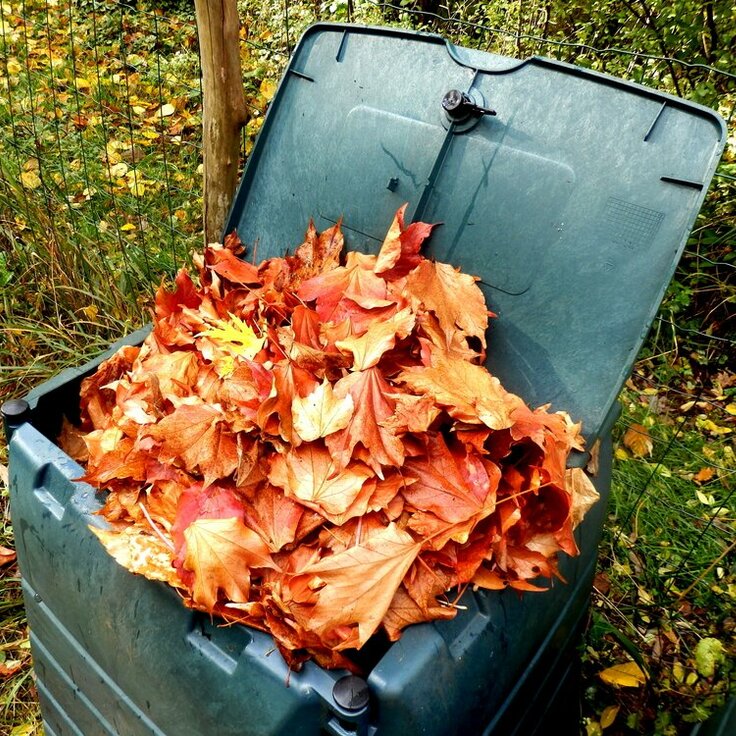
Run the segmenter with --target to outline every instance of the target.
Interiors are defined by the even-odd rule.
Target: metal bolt
[[[363,678],[353,675],[348,675],[336,681],[333,687],[332,694],[335,701],[341,708],[351,711],[359,711],[368,705],[369,699],[369,690],[367,682]]]

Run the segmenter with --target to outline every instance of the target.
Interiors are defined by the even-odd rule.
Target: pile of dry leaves
[[[257,266],[240,259],[243,248],[234,234],[222,245],[210,245],[198,261],[199,287],[183,269],[173,291],[158,290],[152,333],[140,347],[124,347],[82,384],[80,427],[64,427],[62,446],[87,467],[84,480],[108,492],[102,513],[110,528],[94,530],[110,553],[128,569],[179,588],[186,605],[271,632],[291,667],[312,656],[325,667],[353,667],[343,651],[361,647],[381,626],[393,641],[408,624],[454,616],[457,610],[446,593],[469,584],[491,589],[540,590],[531,580],[555,576],[557,552],[577,553],[572,531],[598,495],[582,470],[565,468],[569,451],[582,446],[578,427],[564,414],[530,409],[484,368],[488,312],[474,277],[424,258],[419,251],[433,227],[419,222],[405,226],[400,209],[377,256],[348,252],[341,266],[343,242],[339,224],[318,235],[312,224],[294,256],[270,259]]]

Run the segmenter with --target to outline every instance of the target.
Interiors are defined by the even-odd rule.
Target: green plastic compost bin
[[[408,201],[411,218],[443,223],[432,234],[428,254],[479,276],[489,307],[498,314],[490,336],[490,370],[531,405],[550,402],[582,422],[590,447],[599,442],[597,487],[603,498],[576,532],[582,555],[561,562],[566,581],[539,595],[466,590],[457,619],[410,627],[397,643],[368,646],[364,680],[308,663],[300,673],[289,673],[269,635],[240,626],[225,627],[183,607],[172,589],[129,573],[111,559],[87,527],[104,523],[92,514],[101,504],[92,487],[74,481],[83,471],[53,444],[63,415],[76,417],[80,382],[100,361],[64,373],[4,409],[10,437],[11,505],[46,735],[159,734],[390,736],[515,733],[575,729],[573,677],[576,642],[587,607],[610,477],[611,439],[616,400],[677,262],[725,142],[725,124],[714,112],[681,99],[543,57],[521,61],[453,46],[436,36],[390,29],[318,24],[307,31],[290,61],[247,166],[228,222],[246,243],[258,242],[259,259],[283,254],[285,245],[299,243],[310,216],[320,230],[342,217],[349,248],[375,252],[396,208]],[[581,453],[571,461],[583,467],[589,458]]]

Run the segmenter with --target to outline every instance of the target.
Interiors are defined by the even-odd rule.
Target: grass
[[[0,400],[16,396],[68,365],[77,365],[146,320],[151,291],[161,279],[170,277],[201,243],[200,95],[193,10],[185,3],[167,5],[165,13],[142,0],[134,7],[111,0],[5,0],[0,6],[0,316]],[[616,451],[612,494],[590,621],[584,645],[584,715],[587,734],[681,733],[713,711],[734,688],[734,539],[736,508],[734,337],[736,197],[736,150],[728,152],[637,369],[622,397],[623,415],[615,429]],[[243,151],[249,152],[282,67],[301,30],[319,14],[330,19],[417,26],[422,17],[365,3],[321,5],[301,2],[288,4],[288,28],[281,7],[254,0],[242,0],[239,6],[248,31],[241,49],[247,100],[252,117],[243,135]],[[0,662],[22,661],[22,670],[2,680],[0,732],[16,735],[41,733],[16,566],[0,567]],[[603,55],[511,35],[484,38],[478,28],[432,21],[430,29],[449,34],[459,43],[513,55],[545,53],[671,90],[667,65],[613,54]],[[599,672],[631,657],[651,674],[645,687],[618,690],[601,682]],[[699,640],[716,637],[729,655],[711,676],[700,672],[695,655]],[[687,88],[692,96],[727,112],[733,100],[708,78]],[[5,487],[0,480],[0,546],[13,547]],[[636,427],[652,441],[652,453],[632,451],[626,433]],[[489,4],[480,22],[496,22],[499,9]]]
[[[609,520],[604,532],[590,627],[586,635],[584,663],[587,682],[585,706],[589,732],[596,734],[604,708],[619,706],[618,730],[605,732],[679,734],[691,723],[700,721],[723,704],[728,694],[736,692],[733,666],[736,592],[733,546],[736,528],[736,463],[732,442],[734,419],[726,408],[733,401],[733,388],[723,389],[718,383],[698,401],[670,387],[654,383],[642,367],[622,395],[623,414],[615,429],[617,440]],[[612,662],[635,659],[651,674],[647,686],[632,692],[616,692],[600,684],[597,675]],[[709,678],[699,671],[694,654],[699,641],[707,636],[722,641],[731,657]],[[638,435],[651,439],[651,455],[630,439]]]

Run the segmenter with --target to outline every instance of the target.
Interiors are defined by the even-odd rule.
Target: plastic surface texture
[[[376,251],[397,207],[408,201],[411,219],[443,223],[432,235],[429,254],[480,277],[489,308],[500,316],[491,329],[492,352],[488,367],[532,405],[548,402],[582,420],[586,437],[595,437],[630,371],[693,224],[725,142],[725,124],[713,111],[668,95],[559,62],[538,58],[521,61],[447,45],[440,37],[394,30],[321,25],[310,28],[294,53],[255,146],[232,209],[227,231],[236,228],[245,243],[258,243],[258,259],[283,254],[284,248],[300,243],[310,216],[320,230],[343,216],[349,248]],[[497,112],[452,124],[441,103],[450,89],[467,93],[479,105]]]
[[[64,414],[75,417],[81,380],[99,360],[60,375],[28,395],[32,421],[10,426],[11,508],[30,626],[38,689],[47,735],[277,736],[449,736],[547,733],[550,718],[557,733],[576,731],[576,713],[559,708],[574,689],[575,645],[587,608],[610,476],[614,398],[627,374],[693,222],[724,141],[722,121],[710,111],[637,86],[547,60],[520,61],[454,47],[436,37],[382,29],[317,25],[308,31],[295,52],[252,153],[229,219],[245,242],[258,242],[258,258],[282,254],[285,245],[298,245],[311,215],[320,229],[344,215],[349,248],[376,250],[396,208],[409,201],[412,218],[443,223],[432,236],[430,254],[480,276],[489,306],[501,316],[491,331],[491,369],[532,405],[547,401],[585,421],[586,434],[600,437],[600,470],[595,482],[602,497],[576,533],[582,554],[560,564],[567,581],[540,595],[465,591],[455,620],[410,627],[399,641],[377,654],[366,675],[368,704],[362,684],[308,663],[300,673],[289,673],[268,635],[238,626],[222,627],[184,608],[172,590],[129,573],[114,563],[88,529],[101,502],[88,485],[74,481],[83,471],[53,444]],[[452,89],[460,92],[465,109],[448,116],[441,102]],[[144,331],[124,340],[139,343]]]
[[[519,596],[515,591],[465,593],[456,620],[410,627],[367,675],[370,703],[359,710],[341,708],[333,697],[334,686],[346,673],[325,671],[309,662],[300,673],[289,673],[268,635],[239,626],[219,627],[206,616],[184,609],[173,590],[129,573],[108,556],[86,527],[103,523],[92,513],[101,505],[90,486],[74,481],[83,471],[28,422],[14,432],[10,443],[11,505],[39,692],[47,734],[196,736],[210,734],[215,722],[219,736],[291,736],[295,734],[379,736],[533,733],[574,659],[576,637],[586,611],[610,475],[611,440],[601,447],[601,468],[596,483],[603,497],[576,533],[582,556],[564,560],[561,569],[568,581],[543,594]],[[77,381],[54,385],[48,399],[79,390]]]

